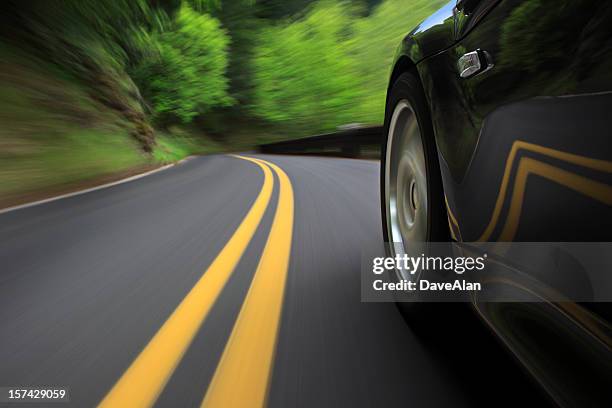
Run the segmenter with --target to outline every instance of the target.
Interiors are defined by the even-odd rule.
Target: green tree
[[[410,30],[418,25],[421,21],[443,5],[448,0],[413,0],[409,2],[402,0],[386,0],[373,9],[371,16],[354,21],[354,40],[351,45],[351,53],[357,62],[356,68],[361,81],[360,85],[366,97],[362,99],[362,103],[355,114],[355,121],[367,123],[383,123],[384,117],[385,101],[388,81],[395,52],[402,39]]]
[[[203,113],[216,106],[230,105],[231,101],[227,93],[227,79],[225,75],[228,60],[227,53],[229,38],[221,26],[218,20],[206,14],[202,14],[183,3],[174,20],[161,33],[150,36],[147,45],[153,52],[146,53],[144,57],[134,70],[133,76],[146,100],[150,103],[154,119],[158,124],[165,126],[177,122],[189,123],[195,116]]]
[[[252,109],[258,115],[270,121],[284,124],[308,131],[319,131],[332,130],[338,125],[354,121],[353,108],[360,98],[358,80],[354,68],[355,62],[349,54],[351,15],[351,10],[344,5],[326,2],[317,4],[303,19],[294,22],[288,21],[262,30],[257,40],[257,45],[252,63],[254,73],[255,97]]]
[[[257,45],[251,65],[254,75],[255,96],[252,109],[257,115],[275,123],[296,127],[304,133],[332,130],[339,125],[356,122],[372,124],[383,123],[387,83],[395,50],[408,31],[446,2],[446,0],[412,0],[407,7],[404,0],[387,0],[379,4],[375,1],[359,2],[350,6],[345,2],[324,0],[317,3],[305,12],[300,19],[290,19],[262,30],[257,39]]]

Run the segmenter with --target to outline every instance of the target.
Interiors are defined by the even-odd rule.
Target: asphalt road
[[[411,330],[393,304],[360,303],[359,271],[361,251],[382,246],[378,194],[378,163],[370,161],[286,156],[255,156],[277,165],[280,169],[230,156],[198,157],[167,170],[128,183],[0,215],[0,386],[48,385],[69,386],[72,406],[131,406],[154,403],[158,406],[199,406],[205,397],[207,406],[258,406],[261,400],[271,407],[452,407],[486,405],[543,404],[547,400],[475,316],[458,332],[433,342]]]

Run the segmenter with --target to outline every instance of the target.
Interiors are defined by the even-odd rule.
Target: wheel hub
[[[405,254],[410,242],[423,242],[427,240],[428,217],[427,210],[427,189],[426,166],[423,142],[419,126],[413,109],[408,101],[402,100],[397,105],[393,113],[390,123],[386,156],[385,177],[386,207],[388,239],[393,245],[396,254]]]

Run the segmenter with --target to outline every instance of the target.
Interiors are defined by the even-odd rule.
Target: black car
[[[611,242],[612,230],[612,3],[607,1],[571,0],[452,0],[413,30],[401,43],[394,62],[388,88],[381,173],[381,200],[384,237],[396,255],[412,242],[454,241],[459,242]],[[559,405],[575,406],[612,406],[612,333],[610,308],[606,303],[554,302],[472,302],[474,309]],[[409,320],[430,312],[416,301],[400,305]]]

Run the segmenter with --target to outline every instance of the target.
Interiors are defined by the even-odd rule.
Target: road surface
[[[478,320],[444,342],[447,347],[427,343],[407,326],[393,304],[360,303],[359,258],[364,249],[380,248],[382,242],[378,198],[378,163],[372,161],[288,156],[256,156],[264,162],[229,156],[198,157],[165,171],[116,186],[0,215],[0,386],[49,385],[69,387],[72,406],[200,406],[256,406],[264,403],[273,407],[453,407],[496,404],[545,403],[544,397]]]

